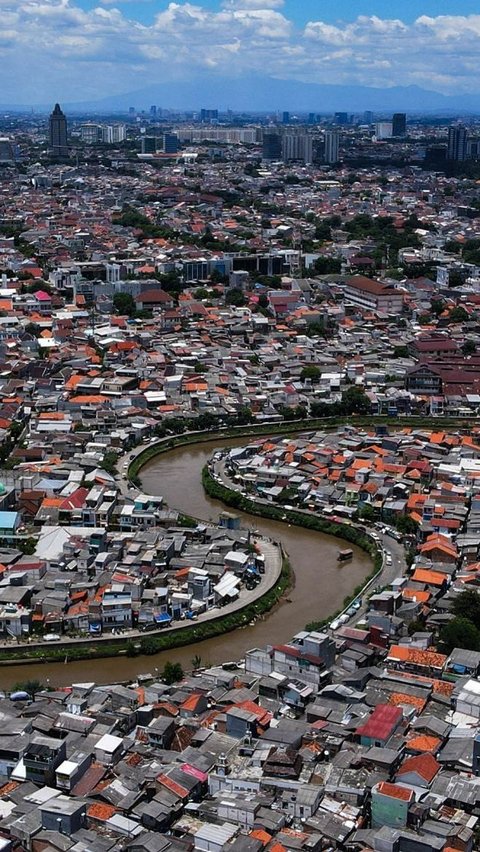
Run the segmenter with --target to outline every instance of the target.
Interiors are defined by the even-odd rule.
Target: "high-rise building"
[[[150,118],[154,121],[156,120],[157,116],[157,109],[156,105],[152,105],[150,108]]]
[[[349,124],[349,120],[348,113],[344,112],[336,112],[334,115],[334,123],[338,125],[344,126]]]
[[[202,107],[200,114],[200,121],[203,123],[210,123],[213,121],[218,121],[218,109],[203,109]]]
[[[338,131],[331,130],[333,131],[325,131],[324,140],[324,162],[328,164],[334,164],[338,162],[339,158],[339,135]]]
[[[447,160],[457,162],[465,161],[468,157],[468,132],[465,126],[461,125],[457,125],[449,127],[447,150]]]
[[[380,141],[392,138],[392,122],[384,121],[375,124],[375,134],[377,141]]]
[[[165,133],[163,136],[163,149],[164,153],[169,154],[177,154],[179,146],[179,140],[177,134],[171,133]]]
[[[102,141],[103,136],[102,127],[99,125],[92,123],[86,123],[80,126],[80,135],[81,141],[88,145],[95,145]]]
[[[290,122],[290,114],[288,111],[284,111],[282,115],[282,123],[288,125]]]
[[[4,137],[0,137],[0,163],[4,164],[7,163],[13,163],[15,160],[15,153],[14,148],[11,142],[8,138]]]
[[[392,121],[392,133],[393,137],[402,137],[406,136],[406,113],[394,113]]]
[[[49,143],[53,156],[60,157],[68,157],[67,132],[67,121],[65,116],[58,103],[56,103],[54,109],[49,118]]]
[[[156,145],[157,141],[155,137],[147,136],[143,136],[141,139],[141,154],[156,154]]]
[[[279,161],[282,157],[282,138],[279,132],[266,132],[263,134],[262,155],[262,159],[269,161]]]
[[[368,110],[367,109],[364,113],[364,122],[367,124],[372,124],[374,119],[374,115],[372,111]]]
[[[282,157],[284,162],[295,161],[300,161],[306,164],[311,164],[313,160],[313,140],[312,136],[306,133],[287,133],[283,135],[282,144]]]
[[[109,144],[117,144],[123,142],[126,138],[126,128],[125,124],[120,124],[116,125],[107,125],[103,127],[103,142]]]

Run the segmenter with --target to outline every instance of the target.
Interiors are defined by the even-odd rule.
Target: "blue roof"
[[[14,529],[20,518],[18,512],[0,511],[0,529]]]
[[[159,613],[161,614],[156,614],[154,617],[156,622],[163,622],[170,621],[172,620],[171,616],[167,613]]]

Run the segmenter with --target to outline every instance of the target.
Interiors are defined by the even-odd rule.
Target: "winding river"
[[[242,658],[249,648],[285,642],[309,622],[325,618],[340,607],[344,599],[371,571],[371,559],[360,549],[353,547],[353,559],[341,565],[337,562],[337,553],[342,544],[337,538],[238,512],[242,519],[242,525],[254,529],[281,543],[290,557],[295,573],[295,585],[283,602],[256,624],[216,638],[149,657],[101,659],[77,662],[4,667],[0,669],[0,688],[8,688],[19,681],[34,678],[60,686],[82,681],[105,683],[133,678],[138,674],[160,670],[168,659],[190,668],[193,655],[199,655],[204,665]],[[163,496],[169,506],[201,519],[217,521],[224,505],[206,496],[201,483],[201,469],[218,447],[242,446],[250,441],[246,439],[233,439],[229,441],[214,441],[180,448],[159,456],[147,464],[140,474],[145,492]]]

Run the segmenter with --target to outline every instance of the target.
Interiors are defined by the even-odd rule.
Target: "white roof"
[[[123,744],[123,739],[109,734],[105,734],[97,742],[95,747],[103,751],[113,753],[117,748]]]

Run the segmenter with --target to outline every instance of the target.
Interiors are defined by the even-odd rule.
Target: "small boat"
[[[353,550],[351,549],[344,549],[346,550],[341,550],[338,552],[337,559],[339,561],[344,561],[348,560],[353,557]]]

